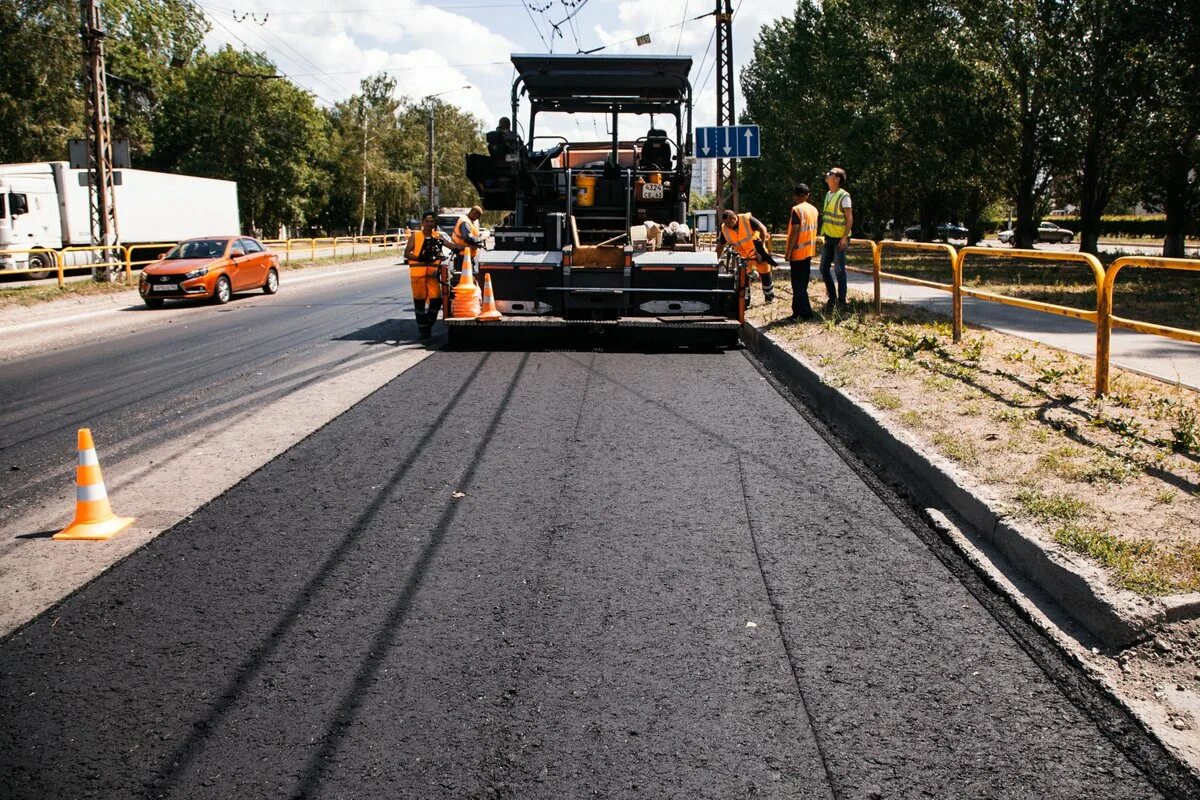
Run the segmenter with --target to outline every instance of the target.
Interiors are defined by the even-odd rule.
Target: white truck
[[[91,244],[89,197],[86,170],[70,169],[67,161],[0,165],[0,270],[27,269],[47,274],[55,265],[53,256],[47,253],[9,252],[41,248],[54,251]],[[114,170],[115,194],[120,245],[176,242],[190,237],[239,234],[240,228],[236,182],[132,169]],[[64,266],[87,267],[93,257],[88,252],[64,252]]]

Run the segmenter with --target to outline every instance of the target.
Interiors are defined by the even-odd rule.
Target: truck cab
[[[481,275],[491,275],[498,307],[506,315],[549,322],[735,324],[741,313],[739,294],[744,277],[724,270],[712,251],[698,250],[687,224],[693,155],[691,57],[681,56],[540,55],[512,55],[517,75],[511,90],[512,118],[518,121],[523,100],[529,108],[523,136],[499,129],[488,134],[489,152],[467,156],[467,175],[477,189],[484,209],[509,212],[493,232],[493,248],[478,254]],[[603,118],[606,137],[572,141],[562,136],[538,134],[540,120],[546,116],[578,114]]]

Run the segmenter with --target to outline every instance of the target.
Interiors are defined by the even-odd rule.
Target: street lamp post
[[[436,198],[435,189],[434,156],[435,128],[435,105],[431,101],[435,98],[454,92],[470,88],[470,84],[433,94],[427,95],[424,99],[427,103],[428,114],[427,121],[427,187],[429,207],[436,213],[440,210],[438,207],[440,198]]]

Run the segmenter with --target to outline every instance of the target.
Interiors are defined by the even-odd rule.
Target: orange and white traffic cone
[[[56,540],[107,540],[132,523],[135,519],[118,517],[112,511],[102,476],[90,429],[85,428],[78,431],[77,499],[74,521],[66,528],[52,536]]]
[[[493,321],[502,319],[503,317],[496,304],[493,291],[491,274],[484,275],[484,287],[482,297],[482,311],[476,318],[480,321]]]
[[[479,287],[474,280],[471,259],[469,254],[464,254],[462,270],[460,280],[453,290],[452,317],[457,318],[471,319],[479,316],[481,309],[481,300]]]

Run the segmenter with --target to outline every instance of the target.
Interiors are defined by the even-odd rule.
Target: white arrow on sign
[[[730,140],[730,127],[724,127],[724,154],[729,155],[731,151]]]
[[[745,130],[746,148],[745,153],[748,157],[752,152],[752,144],[753,136],[752,131],[749,127]]]
[[[700,137],[702,145],[700,149],[703,155],[707,156],[709,152],[709,130],[701,128],[701,131],[703,135]]]

